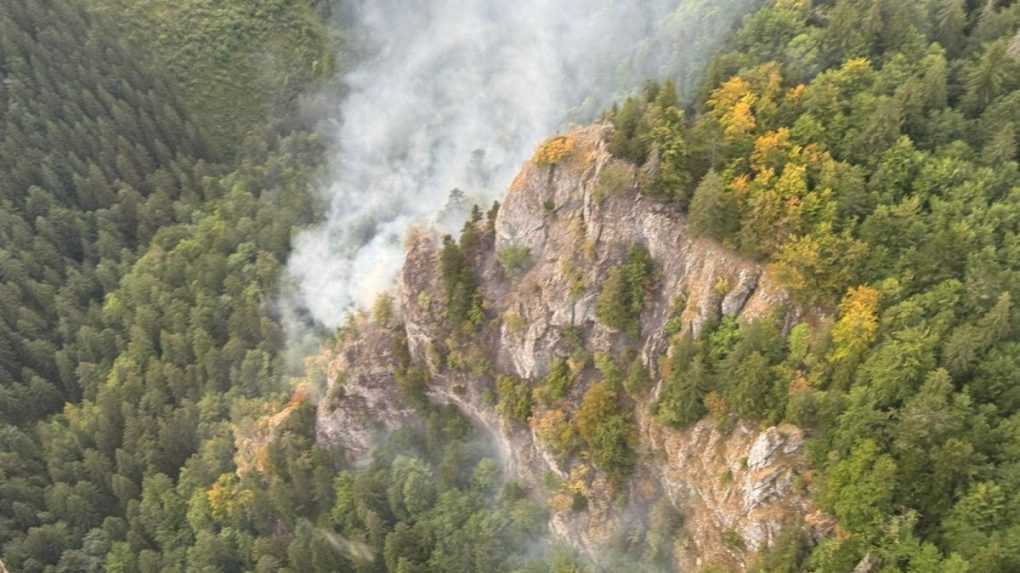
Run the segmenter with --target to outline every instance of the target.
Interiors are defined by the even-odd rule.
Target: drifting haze
[[[369,304],[379,292],[392,286],[403,259],[403,237],[412,224],[433,223],[455,187],[486,203],[498,198],[535,145],[572,121],[589,121],[622,91],[633,89],[646,79],[676,78],[683,91],[725,34],[758,0],[516,0],[357,0],[350,7],[354,33],[367,54],[346,79],[348,93],[341,103],[332,181],[325,190],[330,206],[324,224],[298,235],[288,268],[297,287],[298,305],[327,327],[337,327],[351,308]]]

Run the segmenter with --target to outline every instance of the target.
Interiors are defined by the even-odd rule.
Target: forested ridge
[[[278,296],[294,230],[313,222],[323,207],[316,192],[328,144],[297,121],[299,97],[335,76],[341,34],[326,32],[331,2],[231,1],[5,0],[0,24],[0,558],[12,572],[301,571],[502,571],[571,573],[589,570],[571,551],[545,547],[547,511],[501,470],[463,415],[422,400],[423,373],[406,360],[392,367],[426,424],[392,434],[364,466],[351,467],[339,451],[316,444],[314,395],[325,375],[313,359],[303,367],[289,362]],[[803,487],[840,525],[827,540],[805,539],[796,525],[756,566],[759,571],[850,571],[863,562],[882,572],[1006,572],[1020,570],[1020,280],[1020,4],[1012,0],[771,0],[746,19],[708,68],[700,90],[685,100],[665,78],[606,112],[613,154],[643,167],[641,189],[688,220],[693,232],[759,261],[788,289],[805,320],[785,331],[781,315],[747,325],[724,319],[696,339],[680,335],[679,315],[669,325],[673,348],[660,362],[663,389],[651,406],[659,422],[682,429],[709,415],[723,422],[793,423],[807,429],[813,474]],[[588,389],[575,426],[551,424],[547,439],[586,449],[599,466],[624,481],[633,467],[632,418],[623,410],[650,385],[643,367],[602,356],[595,360],[606,381]],[[598,320],[625,333],[639,331],[643,299],[654,286],[655,261],[638,245],[607,279],[596,304]],[[478,210],[458,242],[448,239],[440,261],[453,327],[468,334],[487,318],[469,260],[483,217]],[[681,520],[664,510],[647,536],[649,561],[611,565],[621,571],[657,566]],[[514,380],[503,377],[497,387],[500,412],[519,419],[530,417],[533,397]],[[570,383],[567,361],[554,365],[533,399],[552,402]],[[255,451],[236,451],[279,411],[289,412]],[[527,265],[527,252],[503,252],[500,261],[509,274]],[[385,297],[371,319],[398,332]],[[356,318],[333,336],[338,343],[359,334]],[[255,452],[259,471],[237,465]]]
[[[606,115],[617,129],[610,147],[616,155],[651,166],[645,192],[686,212],[693,231],[769,264],[769,270],[815,318],[796,325],[784,341],[778,323],[766,321],[744,326],[725,320],[701,339],[679,338],[664,365],[665,388],[653,407],[659,420],[682,428],[705,416],[792,422],[812,430],[811,449],[818,475],[806,486],[839,522],[837,534],[812,549],[792,539],[768,563],[783,570],[849,571],[859,564],[881,571],[1013,571],[1020,567],[1020,403],[1017,399],[1017,329],[1018,143],[1020,118],[1020,4],[1003,1],[823,1],[776,0],[749,17],[710,67],[704,87],[689,108],[679,105],[671,85],[653,84]]]

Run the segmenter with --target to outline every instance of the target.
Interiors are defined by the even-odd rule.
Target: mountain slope
[[[495,411],[525,422],[550,456],[586,461],[620,484],[641,468],[635,419],[687,429],[707,416],[720,424],[792,422],[807,431],[811,499],[839,523],[832,536],[810,540],[784,539],[767,566],[825,571],[896,570],[1008,571],[1018,567],[1016,455],[1018,408],[1012,374],[1017,322],[1015,307],[1017,154],[1019,60],[1009,52],[1020,18],[1015,2],[775,2],[752,15],[712,67],[698,104],[682,111],[671,85],[653,86],[606,114],[614,129],[604,137],[609,153],[640,168],[601,169],[577,132],[547,141],[488,223],[479,212],[458,240],[413,239],[401,297],[411,355],[433,375],[422,389],[508,436],[514,433],[492,420]],[[722,275],[677,302],[676,321],[667,321],[672,271],[687,253],[647,230],[682,220],[687,211],[693,235],[728,246],[719,261],[757,260],[766,282],[789,294],[785,315],[742,325],[708,309],[724,301],[738,310],[758,273]],[[612,219],[624,228],[619,246],[600,243],[607,228],[591,217],[622,188],[626,204]],[[563,509],[581,514],[599,507],[585,497],[599,477],[581,472]],[[627,392],[627,381],[639,388],[643,366],[656,385],[655,398],[643,403]],[[527,466],[527,431],[519,442],[509,438],[510,468]],[[658,201],[661,216],[627,217],[644,201]],[[590,542],[555,517],[552,528],[583,546]],[[748,543],[727,534],[741,560]],[[550,229],[578,212],[568,231]],[[521,275],[519,288],[500,274]],[[646,197],[635,202],[633,187]]]
[[[649,520],[669,510],[683,515],[684,528],[646,566],[673,559],[682,571],[712,563],[745,569],[757,553],[778,541],[784,524],[797,527],[815,511],[793,484],[804,479],[801,431],[791,426],[763,430],[727,419],[703,422],[687,430],[672,429],[649,412],[663,395],[661,358],[669,347],[693,333],[708,335],[723,320],[735,326],[734,318],[748,325],[731,331],[730,337],[746,335],[754,321],[769,322],[788,298],[757,266],[709,242],[691,240],[683,215],[638,194],[638,170],[607,153],[611,130],[594,126],[553,139],[523,169],[493,219],[469,223],[458,247],[424,233],[412,239],[402,275],[400,306],[410,365],[428,373],[421,391],[435,401],[454,405],[492,437],[510,474],[550,506],[552,533],[600,560],[612,558],[605,549],[621,546],[641,558],[642,538],[624,541],[627,530],[661,534]],[[379,376],[393,360],[379,350],[343,360],[333,374],[331,394],[319,405],[319,440],[342,447],[355,457],[371,447],[374,430],[408,425],[408,414],[395,379]],[[614,269],[624,264],[632,245],[646,245],[653,270],[633,333],[604,324],[602,309]],[[452,322],[453,299],[443,282],[452,250],[462,250],[466,265],[477,278],[476,288],[487,320],[473,324]],[[498,261],[515,249],[526,261],[508,271]],[[358,348],[380,326],[362,325]],[[813,514],[808,518],[824,531],[828,520]],[[562,149],[551,164],[545,153],[558,144]]]

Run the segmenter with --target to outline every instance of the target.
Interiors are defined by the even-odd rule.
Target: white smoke
[[[341,104],[332,182],[325,190],[331,204],[324,224],[298,235],[288,269],[298,292],[297,306],[328,327],[338,326],[351,308],[368,305],[378,293],[392,286],[403,259],[403,237],[411,225],[429,221],[442,209],[451,190],[457,187],[488,202],[498,197],[536,145],[571,121],[588,121],[623,90],[632,89],[646,79],[677,78],[682,88],[729,28],[758,0],[356,0],[350,8],[355,38],[368,45],[367,55],[345,79],[349,90]]]

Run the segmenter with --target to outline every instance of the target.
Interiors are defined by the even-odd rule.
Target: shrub
[[[611,382],[605,381],[592,385],[586,393],[576,416],[577,433],[584,441],[596,466],[604,470],[612,477],[618,479],[625,477],[633,467],[634,457],[635,428],[631,416],[622,409],[619,403],[619,397]]]
[[[676,427],[686,427],[698,421],[708,412],[703,400],[709,385],[709,379],[701,357],[698,357],[695,362],[687,372],[680,372],[674,376],[655,405],[655,413],[660,422]]]
[[[611,113],[610,118],[614,126],[613,136],[610,141],[609,150],[612,155],[629,161],[639,166],[644,164],[648,157],[649,151],[648,133],[649,127],[644,115],[648,100],[647,96],[644,100],[630,96],[624,102],[622,106]]]
[[[677,296],[673,299],[670,312],[670,316],[663,328],[664,335],[668,339],[679,333],[683,330],[684,322],[683,316],[687,303],[687,297],[681,294]]]
[[[525,382],[510,376],[500,376],[496,383],[498,399],[497,411],[514,421],[525,422],[530,418],[532,409],[532,394],[530,386]]]
[[[623,381],[623,374],[620,369],[616,364],[611,355],[604,353],[596,353],[594,357],[595,366],[601,374],[604,381],[608,383],[612,388],[616,388],[620,386]]]
[[[535,430],[538,437],[550,450],[556,456],[562,460],[568,457],[575,451],[577,437],[575,428],[562,410],[548,410],[538,418],[535,424]]]
[[[644,304],[647,291],[652,287],[654,276],[654,264],[646,248],[642,245],[635,245],[630,251],[624,265],[611,269],[596,304],[596,316],[604,325],[637,337],[640,333],[640,317]]]
[[[570,155],[574,148],[575,142],[573,138],[569,136],[557,136],[545,142],[538,150],[534,158],[535,163],[541,166],[554,166]]]
[[[512,310],[509,310],[503,315],[504,323],[511,334],[515,336],[519,335],[526,330],[527,324],[521,315]]]
[[[642,361],[640,356],[635,356],[628,369],[624,383],[624,389],[632,396],[638,396],[643,394],[649,390],[652,381],[649,373]]]
[[[651,565],[653,570],[672,570],[671,564],[673,553],[673,542],[678,530],[682,525],[682,516],[665,496],[654,503],[649,513],[649,519],[645,534],[645,545],[642,555],[642,561]]]
[[[752,567],[753,573],[793,573],[804,570],[804,561],[807,556],[808,545],[804,537],[804,527],[798,523],[788,523],[783,526],[782,531],[771,547],[761,553]]]
[[[568,365],[566,360],[559,358],[552,365],[549,372],[544,379],[539,390],[539,398],[545,403],[549,403],[561,400],[566,397],[574,381],[574,375]]]
[[[739,324],[735,317],[724,317],[712,330],[706,337],[707,341],[707,350],[712,360],[719,361],[725,358],[734,349],[741,339],[741,333]]]
[[[497,254],[497,259],[507,275],[512,276],[517,276],[524,273],[531,264],[530,249],[523,246],[511,246],[501,249]]]
[[[685,427],[698,421],[708,412],[703,399],[712,386],[711,374],[706,364],[703,345],[687,336],[674,345],[670,358],[666,361],[664,372],[668,373],[662,393],[653,406],[655,416],[662,423],[676,427]]]
[[[734,412],[745,419],[759,419],[765,417],[769,408],[773,386],[773,377],[767,360],[760,352],[753,352],[740,362],[725,385],[724,394],[727,403],[732,406]]]
[[[739,207],[733,195],[727,191],[723,179],[714,171],[710,171],[702,180],[695,191],[693,199],[690,205],[688,218],[692,232],[697,236],[705,236],[721,240],[734,236],[739,229]]]
[[[395,373],[395,378],[402,393],[416,408],[425,409],[428,404],[428,400],[425,394],[429,380],[428,374],[425,370],[418,368],[412,368]]]
[[[388,325],[394,316],[394,304],[392,296],[388,294],[380,294],[375,300],[372,311],[373,319],[376,323],[384,326]]]
[[[732,549],[739,551],[743,551],[746,550],[746,545],[742,536],[735,530],[729,529],[723,533],[722,538],[723,543]]]
[[[565,258],[561,260],[560,271],[564,281],[570,286],[570,293],[571,300],[577,301],[585,293],[587,286],[583,268],[575,263],[572,259]]]

